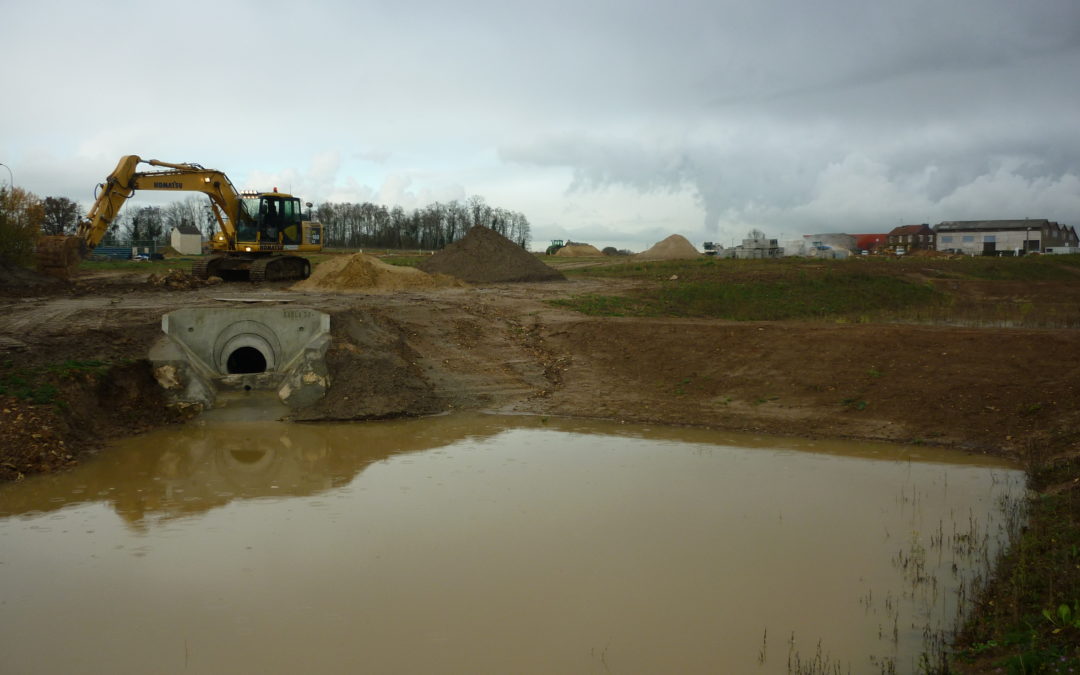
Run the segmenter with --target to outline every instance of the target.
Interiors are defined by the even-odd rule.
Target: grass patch
[[[81,361],[75,360],[67,360],[63,362],[34,368],[16,368],[13,361],[9,360],[0,364],[0,395],[10,396],[34,404],[62,404],[56,399],[59,392],[57,384],[59,380],[87,374],[95,376],[102,375],[113,366],[110,362],[94,360]]]
[[[80,264],[79,269],[90,272],[99,271],[121,271],[162,274],[174,269],[189,270],[195,258],[184,257],[161,260],[142,261],[124,260],[83,260]]]
[[[955,259],[920,257],[901,258],[859,257],[843,260],[814,260],[795,258],[760,260],[720,260],[706,258],[692,260],[637,262],[617,259],[607,264],[565,270],[569,278],[613,278],[640,281],[636,289],[618,296],[584,295],[558,300],[553,304],[596,316],[679,317],[720,318],[732,320],[829,320],[863,322],[900,322],[959,325],[1004,325],[1034,327],[1080,327],[1080,255],[1052,255],[1017,258],[968,257]],[[1040,286],[1015,283],[1049,281],[1063,284],[1061,292]],[[1000,293],[986,283],[1002,283]]]
[[[1030,487],[1038,493],[1028,501],[1028,527],[999,564],[997,575],[983,599],[980,611],[970,620],[959,638],[953,664],[955,672],[1051,673],[1080,672],[1080,457],[1045,456],[1037,458],[1028,471]],[[1080,442],[1080,434],[1073,432],[1072,443]]]
[[[557,304],[586,314],[604,316],[653,316],[719,318],[733,320],[767,320],[853,318],[899,310],[913,306],[943,303],[943,295],[927,285],[893,277],[856,274],[797,275],[734,281],[721,278],[702,278],[667,280],[650,289],[639,291],[631,297],[587,295],[552,301]]]
[[[969,257],[955,262],[960,264],[956,266],[960,273],[970,278],[986,280],[1013,281],[1058,281],[1076,279],[1076,275],[1080,268],[1080,255],[1031,255],[1017,258]]]

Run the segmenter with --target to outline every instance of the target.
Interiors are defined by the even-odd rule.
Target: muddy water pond
[[[1008,533],[1022,518],[1023,476],[1015,467],[993,460],[920,447],[802,441],[693,430],[497,416],[454,416],[408,421],[319,425],[213,418],[119,442],[72,472],[0,486],[0,649],[4,672],[33,673],[660,673],[872,672],[917,670],[927,634],[950,628]]]

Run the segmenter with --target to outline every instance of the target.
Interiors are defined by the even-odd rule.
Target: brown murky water
[[[901,673],[915,669],[926,627],[951,626],[958,607],[1019,514],[1023,474],[1006,464],[932,449],[784,440],[689,430],[504,417],[471,416],[347,425],[291,425],[270,421],[206,421],[127,440],[72,473],[30,480],[0,488],[0,648],[5,672],[25,673],[774,673],[814,662],[856,672],[875,672],[892,662]]]

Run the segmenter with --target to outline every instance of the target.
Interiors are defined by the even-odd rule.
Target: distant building
[[[202,253],[202,236],[200,230],[192,224],[183,223],[178,226],[174,227],[170,234],[170,244],[180,255],[197,255]]]
[[[741,245],[725,249],[715,250],[715,255],[725,258],[748,259],[776,258],[783,257],[784,249],[780,247],[777,239],[766,238],[764,234],[758,230],[752,230],[746,239],[743,239]]]
[[[879,247],[883,247],[887,244],[888,238],[888,234],[882,233],[877,234],[856,234],[852,235],[855,239],[855,250],[862,251],[876,251]]]
[[[938,250],[973,255],[1021,255],[1032,252],[1042,252],[1046,248],[1077,246],[1077,233],[1075,228],[1044,219],[1025,219],[1021,220],[955,221],[942,222],[935,226]]]
[[[852,235],[842,233],[804,234],[801,239],[784,242],[783,255],[832,259],[849,257],[855,248],[856,238]]]
[[[910,251],[918,249],[929,250],[936,250],[935,237],[935,231],[927,224],[913,224],[900,226],[890,231],[887,240],[887,245],[892,248],[902,247]]]

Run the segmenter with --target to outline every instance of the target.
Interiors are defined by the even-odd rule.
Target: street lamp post
[[[8,170],[10,181],[10,189],[13,191],[14,188],[13,173],[12,169],[8,166],[6,164],[0,163],[0,166],[2,166]]]

